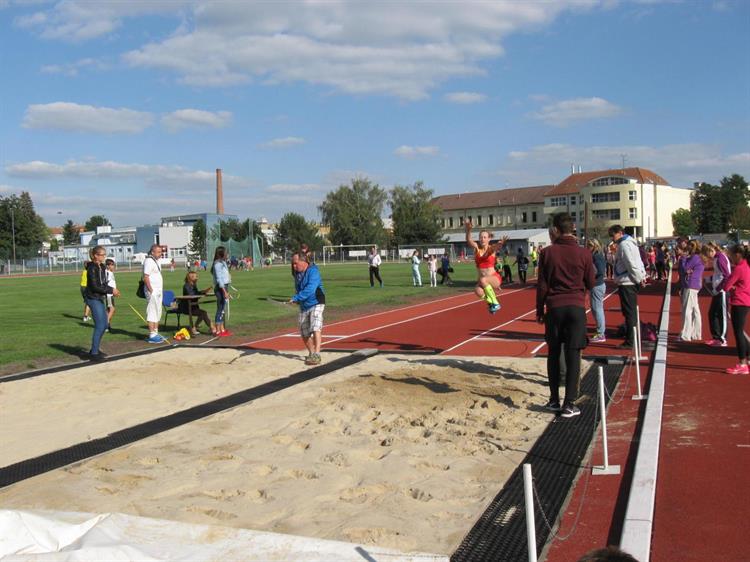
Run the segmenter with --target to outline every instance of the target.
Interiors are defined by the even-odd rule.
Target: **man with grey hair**
[[[162,250],[161,246],[153,243],[143,265],[143,278],[147,303],[146,315],[149,331],[148,343],[156,344],[166,342],[165,338],[158,333],[162,312],[163,284],[163,280],[160,266],[158,262],[162,254]]]

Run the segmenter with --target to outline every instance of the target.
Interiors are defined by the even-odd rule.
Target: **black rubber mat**
[[[33,458],[0,468],[0,488],[7,486],[32,477],[106,452],[174,428],[263,397],[307,381],[317,378],[366,359],[374,354],[375,350],[360,350],[359,352],[336,359],[330,362],[295,373],[284,378],[275,380],[202,404],[112,433],[104,437],[81,443]]]
[[[528,556],[522,464],[530,463],[539,500],[535,505],[535,523],[537,543],[537,554],[541,554],[550,534],[539,508],[540,502],[551,525],[555,524],[588,453],[593,433],[597,407],[595,401],[598,394],[598,367],[603,366],[605,385],[611,395],[614,391],[623,368],[623,364],[610,363],[591,367],[581,381],[581,396],[591,397],[580,406],[582,415],[568,419],[557,417],[549,425],[508,480],[503,488],[471,529],[451,558],[451,562],[527,561]]]

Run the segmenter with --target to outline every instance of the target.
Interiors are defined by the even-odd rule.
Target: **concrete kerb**
[[[659,451],[667,361],[667,350],[671,287],[671,276],[667,282],[656,350],[651,374],[649,392],[633,475],[620,542],[620,547],[640,561],[649,562],[653,522]]]

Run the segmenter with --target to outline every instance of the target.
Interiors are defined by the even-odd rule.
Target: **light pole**
[[[12,231],[12,249],[13,261],[15,265],[16,257],[16,248],[15,237],[14,214],[14,207],[10,206],[11,219]]]

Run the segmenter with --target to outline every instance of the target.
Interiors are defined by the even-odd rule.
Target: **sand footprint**
[[[304,479],[309,480],[318,479],[322,476],[320,474],[312,471],[308,471],[297,469],[291,469],[286,471],[285,475],[293,479]]]
[[[359,504],[373,501],[393,490],[392,486],[385,484],[376,484],[374,485],[355,487],[346,489],[340,494],[339,499],[348,503]]]
[[[245,495],[245,491],[238,489],[220,489],[216,490],[205,490],[200,493],[213,499],[217,499],[226,501],[238,498]]]
[[[194,513],[198,513],[217,520],[224,521],[236,518],[238,516],[232,513],[215,509],[196,506],[190,506],[186,510]]]
[[[348,467],[349,465],[347,458],[342,452],[335,452],[324,455],[321,459],[321,461],[328,464],[332,464],[338,467]]]

